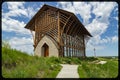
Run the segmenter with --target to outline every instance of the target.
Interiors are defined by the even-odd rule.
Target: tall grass
[[[12,49],[9,47],[7,46],[10,44],[6,43],[8,44],[4,43],[6,44],[2,45],[2,76],[6,78],[55,78],[60,70],[61,68],[61,66],[56,62],[51,62],[53,61],[52,58],[48,58],[33,56],[31,56],[26,53],[24,53],[20,51],[13,49]]]
[[[112,59],[111,57],[111,59],[105,58],[98,58],[98,60],[98,61],[102,60],[104,60],[108,62],[105,64],[97,64],[93,63],[96,61],[97,61],[97,60],[93,60],[95,61],[93,62],[94,61],[82,61],[81,65],[82,63],[82,65],[78,67],[78,72],[81,78],[116,78],[118,75],[118,61],[116,59]]]
[[[90,57],[84,59],[80,58],[72,58],[68,57],[66,58],[58,57],[60,58],[52,57],[41,57],[28,55],[27,53],[16,50],[11,48],[8,42],[2,42],[2,76],[6,78],[55,78],[62,67],[61,68],[60,64],[75,64],[79,65],[78,70],[78,71],[80,78],[112,78],[117,77],[118,73],[118,58],[108,58],[102,57],[98,58]],[[108,62],[105,64],[96,64],[94,63],[101,60],[104,60]]]

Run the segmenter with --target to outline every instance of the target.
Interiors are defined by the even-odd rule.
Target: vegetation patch
[[[45,57],[31,56],[24,52],[19,51],[14,49],[11,49],[10,45],[8,43],[4,43],[3,45],[2,43],[2,76],[6,78],[56,78],[57,74],[58,74],[62,67],[60,64],[75,64],[79,65],[78,70],[78,71],[80,78],[114,78],[118,76],[118,57],[96,57],[98,58],[93,57],[81,58],[83,57],[78,58],[66,57],[62,58],[64,57]],[[106,63],[102,64],[96,64],[100,62],[101,61],[106,61]]]
[[[2,44],[2,76],[5,78],[55,78],[60,70],[61,70],[62,67],[59,64],[56,59],[58,58],[50,58],[46,57],[48,58],[43,57],[31,56],[24,52],[23,52],[13,49],[10,48],[9,44],[5,44],[5,42],[3,46]]]
[[[92,61],[93,60],[88,61],[90,60],[84,61],[82,61],[81,66],[78,67],[78,71],[80,78],[116,78],[118,75],[118,63],[117,58],[113,58],[115,59],[111,58],[99,57],[97,59]],[[107,62],[103,64],[95,64],[101,61],[103,60]]]

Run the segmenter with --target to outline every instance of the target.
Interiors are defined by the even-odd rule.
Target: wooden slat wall
[[[45,34],[49,35],[50,36],[54,39],[55,39],[56,41],[58,32],[57,25],[57,17],[56,19],[57,16],[55,12],[50,10],[46,10],[48,11],[44,11],[39,17],[37,17],[35,21],[36,21],[35,26],[35,47],[36,47],[38,43]]]
[[[35,19],[35,46],[36,47],[38,43],[42,38],[45,35],[49,35],[51,37],[58,43],[59,47],[59,51],[61,58],[62,56],[67,57],[78,57],[83,55],[84,57],[85,55],[85,47],[84,38],[81,33],[81,35],[76,34],[76,32],[79,33],[81,32],[79,30],[81,29],[78,24],[74,19],[73,20],[71,15],[65,15],[62,13],[58,11],[55,12],[50,10],[51,9],[49,9],[45,11],[39,16]],[[83,54],[82,52],[84,52],[84,56]]]
[[[82,35],[77,36],[77,37],[75,36],[75,37],[68,35],[71,34],[73,31],[76,31],[76,30],[79,31],[75,28],[75,29],[73,27],[78,27],[79,25],[77,25],[77,23],[75,23],[73,26],[70,25],[74,22],[73,20],[72,23],[70,22],[69,23],[71,23],[71,24],[69,24],[67,26],[69,29],[66,28],[67,30],[66,30],[66,33],[62,33],[65,34],[66,37],[65,38],[67,38],[65,40],[66,41],[66,44],[64,45],[66,47],[66,50],[63,52],[66,53],[66,57],[75,57],[76,56],[76,57],[80,57],[80,56],[86,56],[84,55],[85,53],[83,53],[85,51],[85,46],[83,46],[84,45],[83,40],[84,38],[82,37]],[[72,29],[70,29],[70,26],[72,27]],[[63,27],[64,28],[64,27]],[[74,29],[74,30],[73,29]],[[70,30],[70,31],[69,31]],[[69,31],[69,32],[68,31]],[[74,33],[75,33],[75,32]]]

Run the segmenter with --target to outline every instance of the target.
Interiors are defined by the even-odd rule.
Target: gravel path
[[[56,78],[79,78],[78,72],[77,71],[78,65],[73,65],[65,64],[61,64],[63,67],[59,73],[58,74]]]

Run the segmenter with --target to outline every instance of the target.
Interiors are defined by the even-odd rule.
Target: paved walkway
[[[78,72],[77,71],[78,65],[73,65],[65,64],[61,64],[63,67],[59,73],[58,74],[56,78],[79,78]]]

